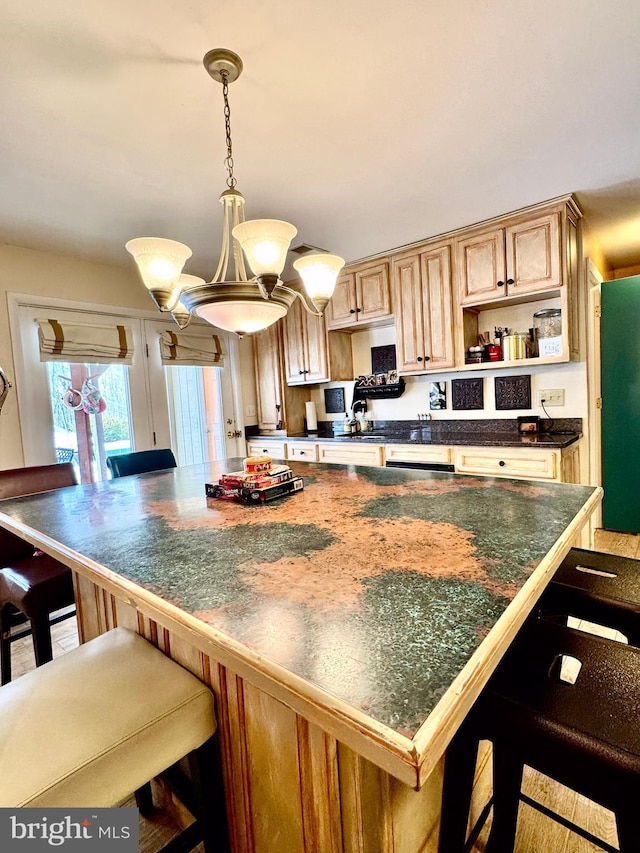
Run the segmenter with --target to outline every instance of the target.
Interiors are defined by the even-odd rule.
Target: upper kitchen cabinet
[[[456,276],[458,280],[460,304],[464,306],[499,300],[528,298],[532,294],[549,293],[556,291],[566,283],[568,273],[565,254],[571,224],[575,224],[581,214],[571,199],[547,206],[542,205],[495,221],[491,226],[467,230],[456,240]]]
[[[344,270],[337,280],[335,291],[327,307],[326,318],[328,330],[351,329],[368,325],[380,325],[393,319],[391,306],[388,262],[379,260],[355,265]]]
[[[258,426],[261,433],[299,432],[303,430],[305,402],[310,399],[309,389],[304,387],[288,388],[284,378],[284,361],[281,324],[277,323],[260,332],[252,335],[256,384]]]
[[[395,309],[396,341],[396,352],[398,371],[403,374],[417,374],[454,367],[454,340],[452,295],[451,243],[429,245],[394,256],[392,262],[393,302]]]
[[[350,336],[344,333],[331,333],[331,341],[328,335],[324,317],[317,317],[307,312],[299,300],[296,300],[282,321],[283,331],[285,376],[288,385],[308,385],[335,380],[353,379],[353,372]]]
[[[461,322],[456,323],[456,347],[462,364],[466,350],[487,337],[491,338],[496,327],[508,328],[512,332],[528,332],[534,325],[534,314],[540,310],[559,309],[561,318],[561,335],[554,353],[535,354],[526,363],[548,364],[580,359],[584,335],[581,330],[580,301],[578,290],[578,270],[580,259],[579,221],[581,214],[572,197],[564,197],[523,210],[459,232],[455,237],[454,275]],[[492,367],[522,365],[522,359],[490,363]],[[469,365],[469,369],[486,369],[488,363]]]

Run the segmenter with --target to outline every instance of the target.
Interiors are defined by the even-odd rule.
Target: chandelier
[[[193,313],[219,328],[241,335],[262,330],[283,317],[298,298],[309,313],[321,316],[334,291],[337,277],[345,261],[336,255],[320,252],[307,253],[292,264],[303,280],[306,295],[284,284],[280,279],[290,244],[298,230],[291,224],[280,220],[261,219],[245,221],[243,196],[236,187],[231,136],[228,86],[240,76],[243,66],[239,56],[227,49],[212,49],[205,55],[203,63],[211,77],[222,84],[226,135],[226,152],[227,187],[220,196],[223,212],[222,247],[216,272],[210,282],[181,272],[192,252],[188,246],[173,240],[155,237],[141,237],[127,241],[126,248],[134,257],[143,282],[159,309],[170,313],[181,328],[186,327]],[[234,278],[227,280],[227,272],[233,258]],[[248,277],[247,266],[254,276]]]

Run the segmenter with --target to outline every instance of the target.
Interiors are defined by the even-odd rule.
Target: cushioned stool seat
[[[29,633],[33,633],[33,643],[36,665],[38,666],[52,659],[50,624],[75,615],[73,582],[71,570],[52,558],[34,551],[33,545],[4,529],[0,529],[0,590],[1,680],[3,685],[11,680],[11,643]],[[77,479],[73,464],[66,463],[0,471],[0,499],[19,497],[76,485]],[[11,629],[29,621],[29,627],[16,631]],[[66,609],[50,619],[50,614]]]
[[[37,667],[52,659],[52,650],[49,614],[75,603],[72,574],[68,568],[45,554],[37,556],[31,555],[16,561],[0,571],[0,632],[2,636],[2,648],[1,655],[3,683],[10,681],[11,670],[10,647],[11,639],[10,630],[16,619],[16,609],[30,622],[33,635],[35,658]]]
[[[640,561],[596,551],[572,548],[561,564],[539,602],[538,613],[544,615],[564,614],[598,623],[617,630],[624,634],[631,644],[640,646]]]
[[[203,683],[132,631],[118,627],[0,688],[0,765],[13,770],[0,774],[0,807],[107,807],[116,805],[194,750],[209,746],[216,727],[212,693]],[[218,841],[226,837],[223,802],[219,799],[207,803],[205,822],[217,814]],[[215,759],[207,751],[207,761],[199,767],[201,774],[214,774]],[[216,849],[226,849],[219,842]]]
[[[494,817],[486,853],[511,853],[514,846],[523,769],[526,764],[615,812],[621,853],[636,853],[640,848],[640,824],[637,813],[640,800],[640,729],[637,724],[640,713],[640,649],[540,620],[531,620],[521,630],[453,741],[446,758],[440,843],[440,853],[463,853],[478,743],[483,738],[493,743]],[[582,664],[574,683],[565,679],[563,666],[571,657]]]

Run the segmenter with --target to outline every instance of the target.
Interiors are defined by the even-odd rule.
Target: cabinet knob
[[[417,360],[418,362],[422,362],[423,361],[423,357],[419,356],[418,355]]]
[[[359,307],[357,307],[356,310],[357,313],[361,312],[362,309]]]
[[[429,356],[425,356],[425,360],[424,358],[425,361],[430,361],[430,357]]]
[[[507,280],[507,285],[511,286],[515,284],[515,283],[514,279],[510,278],[508,279]]]
[[[356,313],[355,312],[355,309],[350,309],[349,313],[352,314]]]
[[[506,464],[504,460],[500,460],[498,464],[499,464],[500,467],[504,467]]]
[[[498,281],[497,284],[498,287],[504,287],[505,283],[502,281]]]
[[[301,456],[305,455],[305,452],[304,451],[300,451],[299,454]]]
[[[302,375],[306,372],[304,370],[300,370],[299,373],[301,375]]]

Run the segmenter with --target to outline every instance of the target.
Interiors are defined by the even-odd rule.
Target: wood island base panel
[[[415,853],[436,850],[442,760],[446,746],[567,550],[579,542],[601,500],[600,488],[458,475],[446,473],[291,462],[294,475],[304,477],[303,492],[258,506],[206,499],[203,485],[242,465],[234,459],[0,502],[0,524],[33,542],[74,569],[82,640],[121,624],[133,627],[213,687],[216,697],[233,853],[344,851],[356,853]]]

